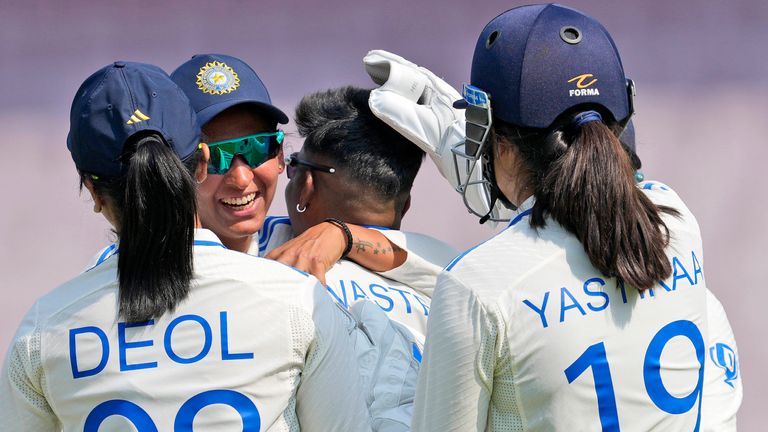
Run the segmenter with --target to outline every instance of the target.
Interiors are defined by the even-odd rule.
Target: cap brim
[[[268,116],[272,118],[280,124],[287,124],[289,120],[286,114],[276,107],[267,103],[245,99],[231,99],[226,101],[208,106],[197,113],[198,121],[201,127],[207,123],[217,115],[227,109],[233,106],[243,104],[253,105],[258,110],[263,112]]]

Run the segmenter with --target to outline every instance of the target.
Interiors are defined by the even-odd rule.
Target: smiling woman
[[[254,166],[239,154],[232,159],[226,171],[222,173],[210,173],[207,179],[199,187],[198,198],[201,219],[203,226],[217,233],[227,247],[234,250],[245,251],[250,247],[252,235],[260,230],[275,194],[278,176],[284,169],[281,147],[279,142],[268,151],[269,158]],[[203,138],[214,144],[218,142],[251,136],[255,134],[277,133],[275,122],[255,111],[249,105],[236,105],[221,112],[203,126]],[[211,151],[216,152],[216,146]]]
[[[208,178],[199,186],[198,201],[202,225],[214,231],[228,248],[262,257],[266,252],[255,239],[261,230],[274,197],[279,175],[285,168],[282,145],[284,134],[275,127],[288,122],[287,116],[273,105],[266,87],[253,69],[238,58],[219,54],[204,54],[194,56],[175,70],[170,76],[186,93],[197,113],[203,132],[203,137],[210,145],[212,157]],[[313,233],[307,233],[269,257],[311,273],[323,281],[327,270],[342,257],[344,251],[351,247],[347,237],[333,224],[321,222],[315,225]],[[399,253],[382,260],[369,250],[353,250],[349,258],[366,267],[378,271],[389,270],[400,265],[406,260],[407,253],[400,248]],[[368,241],[390,244],[389,240],[379,232],[362,227],[350,225],[356,239],[363,237]],[[212,75],[214,69],[224,75]],[[297,166],[307,166],[296,160]]]
[[[207,178],[208,147],[201,143],[197,118],[187,98],[161,69],[147,64],[118,62],[99,70],[83,83],[72,103],[70,131],[67,143],[82,181],[94,200],[94,211],[103,214],[119,237],[119,244],[108,249],[90,269],[39,299],[20,325],[0,373],[0,418],[2,430],[66,431],[131,430],[154,431],[162,430],[193,431],[193,424],[215,430],[260,431],[263,423],[284,430],[297,430],[299,422],[325,430],[369,430],[369,419],[357,372],[338,376],[338,370],[358,370],[348,331],[355,322],[334,305],[316,280],[278,263],[227,250],[212,232],[199,228],[195,199],[196,186]],[[226,405],[226,409],[205,409],[212,405]]]

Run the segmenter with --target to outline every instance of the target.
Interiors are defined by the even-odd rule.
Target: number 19
[[[697,420],[694,432],[698,432],[700,423],[702,393],[704,377],[705,345],[701,333],[694,323],[686,320],[679,320],[666,325],[655,334],[646,351],[643,368],[643,374],[646,391],[653,403],[660,409],[671,414],[681,414],[689,411],[698,404]],[[600,420],[603,432],[620,432],[615,394],[604,343],[600,342],[587,348],[581,356],[564,371],[569,385],[591,366],[594,379]],[[690,340],[694,347],[699,365],[697,385],[691,394],[680,398],[673,396],[664,386],[661,377],[660,359],[663,349],[670,340],[678,335]]]

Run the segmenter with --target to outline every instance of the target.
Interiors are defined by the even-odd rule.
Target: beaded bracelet
[[[347,257],[351,250],[353,245],[353,237],[351,232],[346,223],[338,219],[334,218],[326,218],[323,222],[328,222],[333,224],[341,228],[344,233],[346,237],[346,246],[342,254],[340,259],[343,259]]]

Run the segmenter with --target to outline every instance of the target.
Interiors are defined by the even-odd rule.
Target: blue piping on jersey
[[[384,231],[393,230],[390,228],[381,226],[373,225],[368,225],[364,224],[359,226],[366,228],[379,230]]]
[[[654,188],[657,188],[664,191],[669,191],[670,189],[669,187],[664,184],[660,182],[654,181],[648,181],[639,185],[641,189],[646,190],[654,190]]]
[[[87,270],[85,271],[87,272],[97,267],[107,260],[110,257],[119,253],[119,249],[117,249],[117,245],[113,243],[101,254],[97,261],[95,265]],[[216,246],[221,247],[227,249],[224,245],[218,242],[213,241],[201,240],[194,240],[193,245],[198,246]]]
[[[287,225],[291,225],[289,218],[284,216],[273,216],[271,217],[267,217],[267,219],[262,227],[262,229],[259,233],[259,251],[261,251],[268,243],[272,235],[274,230],[277,226],[282,224]]]
[[[416,343],[412,343],[412,352],[414,359],[419,363],[423,362],[422,361],[422,354],[419,349]]]
[[[289,265],[283,263],[279,261],[272,261],[283,265],[284,266],[293,270],[307,277],[311,276],[310,275],[310,274],[303,271],[299,269]],[[255,257],[253,258],[265,259],[267,258]],[[268,260],[271,261],[273,260]]]
[[[97,260],[97,262],[91,267],[87,269],[84,273],[92,270],[100,265],[110,257],[117,253],[117,246],[114,242],[104,250]]]
[[[510,224],[503,230],[497,234],[485,241],[469,249],[462,253],[458,256],[451,262],[448,265],[444,270],[449,271],[462,259],[468,254],[480,246],[496,237],[508,229],[514,226],[520,222],[523,218],[530,215],[533,209],[527,209],[519,214],[511,220]]]
[[[111,256],[111,252],[115,250],[118,246],[114,243],[113,243],[104,251],[98,259],[96,264],[93,266],[95,267],[102,263],[105,260],[110,256]]]
[[[511,221],[507,227],[508,228],[509,228],[515,225],[520,222],[523,218],[531,214],[532,210],[532,208],[524,211],[519,214],[513,219]]]
[[[213,241],[201,240],[195,240],[193,244],[196,246],[218,246],[226,249],[226,247],[222,244],[218,242]]]

